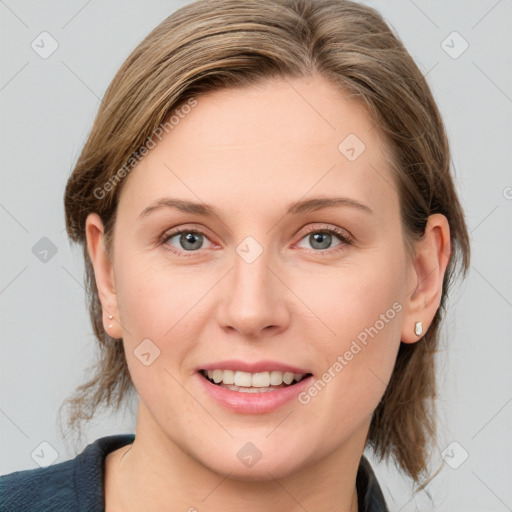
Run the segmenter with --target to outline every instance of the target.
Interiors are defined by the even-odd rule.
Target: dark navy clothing
[[[0,512],[105,512],[104,488],[104,462],[108,453],[134,441],[135,434],[120,434],[100,438],[89,445],[73,459],[46,467],[19,471],[0,476]],[[362,457],[356,480],[359,504],[359,512],[388,512],[383,496],[372,469],[366,458]]]

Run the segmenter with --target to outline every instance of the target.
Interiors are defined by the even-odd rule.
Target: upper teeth
[[[216,369],[214,370],[207,370],[207,376],[216,383],[233,384],[240,387],[261,387],[278,386],[284,383],[290,385],[294,380],[299,381],[303,378],[305,374],[295,374],[290,372],[272,371],[268,371],[257,373],[250,373],[241,371],[225,370]]]

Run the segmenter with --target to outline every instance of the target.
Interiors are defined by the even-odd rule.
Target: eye
[[[200,249],[204,248],[204,241],[208,239],[204,233],[195,229],[186,229],[180,228],[164,235],[162,243],[166,249],[176,253],[187,252],[196,252]]]
[[[311,227],[306,235],[301,240],[306,240],[311,246],[315,252],[332,252],[328,249],[334,249],[339,248],[340,250],[344,246],[353,242],[349,234],[338,228],[332,227],[319,229],[318,227]],[[333,246],[333,241],[336,241],[337,238],[338,244]]]
[[[313,252],[329,252],[340,250],[345,246],[353,243],[351,236],[345,231],[333,226],[319,228],[312,225],[308,230],[306,234],[300,241],[305,240],[311,244]],[[195,229],[180,228],[164,234],[161,243],[166,250],[179,254],[197,252],[204,247],[205,240],[209,241],[212,246],[215,246],[202,231]],[[337,240],[338,242],[335,246],[331,245]]]

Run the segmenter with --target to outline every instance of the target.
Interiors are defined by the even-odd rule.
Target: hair
[[[91,419],[100,404],[117,410],[133,387],[122,342],[110,337],[103,327],[102,310],[92,264],[87,251],[85,224],[88,214],[96,212],[104,223],[105,249],[110,258],[119,195],[126,180],[122,179],[137,160],[141,150],[177,109],[206,93],[225,88],[250,87],[275,79],[320,75],[367,108],[391,150],[405,236],[408,243],[424,236],[428,215],[442,213],[449,222],[452,251],[443,282],[441,303],[427,332],[419,342],[410,344],[401,343],[391,380],[373,415],[366,443],[379,459],[390,458],[417,483],[428,473],[428,454],[436,436],[435,401],[436,396],[435,359],[448,290],[456,275],[466,273],[469,266],[470,249],[467,228],[452,177],[448,139],[440,114],[425,78],[400,40],[375,9],[347,0],[198,0],[179,9],[161,23],[136,47],[118,71],[106,92],[89,135],[66,186],[64,201],[67,233],[71,240],[82,245],[85,268],[85,281],[90,317],[99,348],[99,358],[92,378],[79,387],[60,406],[69,405],[68,428],[77,431],[82,422]]]

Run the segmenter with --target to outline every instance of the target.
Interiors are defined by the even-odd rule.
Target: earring
[[[416,335],[417,336],[421,336],[421,335],[423,331],[423,325],[421,321],[415,322],[414,331]]]
[[[111,321],[113,319],[113,315],[109,314],[108,317]],[[109,324],[108,327],[111,328],[113,327],[113,324]]]

